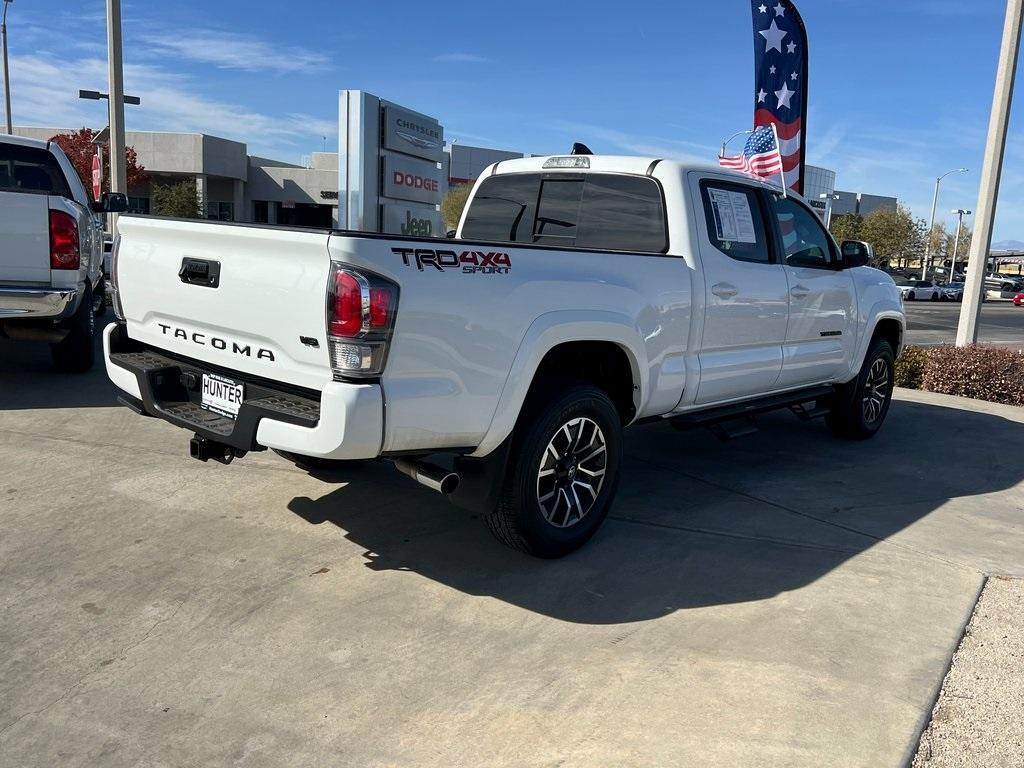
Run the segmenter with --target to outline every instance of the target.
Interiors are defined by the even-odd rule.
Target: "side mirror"
[[[123,193],[118,193],[104,192],[100,201],[94,201],[91,205],[92,210],[97,213],[121,213],[127,211],[129,207],[127,196]]]
[[[869,265],[873,257],[872,247],[868,243],[861,241],[844,241],[841,246],[844,268],[850,268]]]
[[[456,235],[456,230],[448,230],[446,233],[446,238],[449,239],[455,239]]]

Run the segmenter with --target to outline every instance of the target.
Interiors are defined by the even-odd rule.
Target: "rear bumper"
[[[245,451],[272,448],[307,456],[341,460],[375,458],[380,454],[383,434],[383,399],[379,385],[328,382],[320,394],[279,388],[272,382],[256,381],[244,375],[212,369],[200,361],[172,358],[155,349],[143,347],[127,338],[122,326],[114,323],[104,330],[104,353],[107,373],[112,382],[125,393],[133,409],[161,419],[214,441]],[[236,420],[220,416],[200,408],[198,388],[190,388],[187,383],[202,373],[213,371],[246,384],[245,398]]]
[[[60,319],[74,313],[80,292],[77,288],[62,289],[40,288],[0,287],[0,319]]]

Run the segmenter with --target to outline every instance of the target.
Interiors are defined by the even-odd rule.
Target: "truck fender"
[[[851,372],[851,378],[858,375],[868,352],[868,348],[880,322],[884,320],[894,320],[900,325],[900,340],[897,348],[893,350],[895,355],[899,356],[906,333],[905,322],[905,317],[901,309],[892,308],[888,301],[880,301],[871,307],[866,316],[870,320],[859,340],[858,345]]]
[[[476,457],[486,456],[500,445],[513,431],[536,373],[543,359],[554,347],[568,342],[591,341],[612,342],[622,348],[630,362],[635,385],[634,402],[638,413],[641,409],[644,398],[649,391],[649,370],[645,346],[640,332],[631,318],[626,315],[609,311],[589,310],[558,310],[540,315],[527,330],[520,344],[500,395],[496,409],[485,435],[471,456]]]

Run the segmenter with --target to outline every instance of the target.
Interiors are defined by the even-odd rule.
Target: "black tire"
[[[607,516],[617,490],[622,453],[622,427],[619,413],[605,392],[591,385],[569,385],[547,397],[535,398],[533,405],[526,410],[514,437],[508,468],[495,511],[484,518],[494,537],[508,546],[542,558],[557,558],[576,550],[590,539]],[[587,492],[587,486],[595,489],[597,493]],[[598,453],[602,441],[605,451]]]
[[[911,291],[912,292],[909,292],[907,296],[907,300],[911,301],[915,300],[916,296],[915,292]]]
[[[105,280],[101,279],[97,284],[93,290],[93,298],[92,302],[94,315],[99,318],[105,314],[106,310],[106,289]]]
[[[94,339],[96,328],[92,289],[87,285],[75,314],[66,322],[68,333],[61,342],[50,345],[52,362],[59,371],[71,373],[82,373],[91,370],[95,361]]]
[[[836,395],[830,412],[826,417],[827,424],[835,435],[843,438],[861,440],[873,437],[881,427],[890,407],[894,386],[894,352],[889,342],[883,339],[875,339],[866,356],[860,372],[854,380],[836,388]]]
[[[938,292],[933,292],[933,293],[931,297],[931,301],[939,301],[940,297]]]

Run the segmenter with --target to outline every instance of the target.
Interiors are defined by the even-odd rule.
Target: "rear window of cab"
[[[589,173],[584,175],[527,173],[492,176],[483,181],[471,202],[461,234],[462,239],[545,245],[555,248],[576,248],[599,251],[604,250],[663,253],[667,250],[667,232],[664,201],[659,184],[649,177],[618,174]]]

